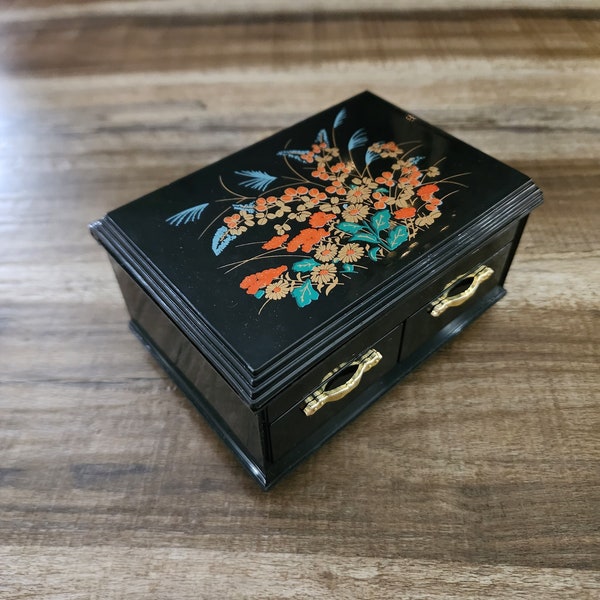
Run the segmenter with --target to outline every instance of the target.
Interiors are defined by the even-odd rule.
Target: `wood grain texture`
[[[483,11],[476,2],[421,1],[419,10],[392,1],[309,3],[309,10],[267,0],[254,3],[250,12],[245,2],[60,2],[20,0],[0,12],[0,598],[50,598],[597,598],[600,594],[600,392],[599,363],[600,15],[595,2],[495,2]],[[529,174],[545,192],[546,203],[532,215],[507,282],[508,296],[268,493],[261,491],[128,331],[126,314],[105,255],[87,234],[86,224],[111,209],[367,87]]]

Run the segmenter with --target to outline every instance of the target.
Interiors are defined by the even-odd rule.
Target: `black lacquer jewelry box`
[[[540,190],[526,176],[367,91],[109,213],[91,226],[92,233],[108,252],[131,317],[131,328],[257,480],[266,489],[399,381],[407,373],[504,295],[503,284],[529,212],[543,200]]]

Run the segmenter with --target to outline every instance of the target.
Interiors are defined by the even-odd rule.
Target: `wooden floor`
[[[489,2],[461,1],[421,0],[418,11],[391,0],[280,3],[274,0],[206,2],[13,0],[0,7],[0,599],[396,598],[600,598],[600,8],[597,2],[555,1]],[[507,283],[508,296],[273,489],[262,493],[127,329],[127,317],[106,257],[87,232],[86,224],[127,201],[367,88],[526,172],[544,189],[546,201],[530,220]]]

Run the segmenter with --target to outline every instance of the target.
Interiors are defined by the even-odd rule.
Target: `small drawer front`
[[[357,402],[366,401],[373,395],[373,390],[382,377],[397,365],[402,331],[401,325],[387,335],[353,357],[348,357],[323,377],[318,386],[304,395],[296,405],[271,425],[271,441],[273,460],[277,460],[301,441],[319,430],[323,426],[331,424],[338,414]]]
[[[436,293],[429,302],[406,321],[405,332],[401,353],[401,361],[409,357],[423,346],[431,341],[433,337],[447,327],[460,320],[465,311],[484,303],[489,295],[498,290],[511,252],[512,245],[509,244],[483,262],[471,265],[459,275],[450,280],[440,282]]]

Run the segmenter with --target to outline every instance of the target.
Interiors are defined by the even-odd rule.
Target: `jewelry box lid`
[[[366,91],[356,96],[197,171],[109,213],[105,218],[91,225],[93,234],[167,312],[250,405],[257,407],[269,398],[288,373],[309,367],[311,358],[344,341],[360,324],[375,319],[385,306],[415,288],[418,281],[468,246],[480,243],[488,234],[528,212],[542,200],[540,192],[527,176]]]

